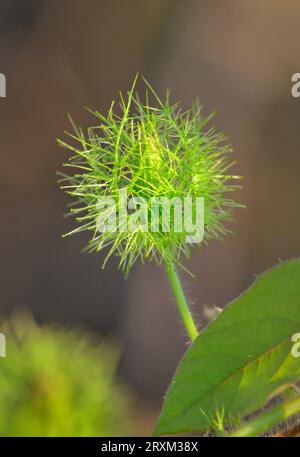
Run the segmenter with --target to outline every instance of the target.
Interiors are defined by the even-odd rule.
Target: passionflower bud
[[[79,226],[69,234],[88,230],[91,234],[88,250],[99,251],[106,247],[107,251],[104,263],[114,254],[121,259],[119,265],[127,274],[137,259],[180,263],[181,256],[189,256],[193,244],[205,242],[212,238],[221,238],[226,232],[223,223],[230,218],[232,208],[239,205],[226,195],[238,187],[232,182],[239,177],[227,174],[232,164],[227,158],[232,149],[226,144],[224,135],[206,126],[210,118],[203,117],[201,107],[196,105],[187,111],[182,111],[179,105],[171,105],[168,94],[162,101],[146,81],[146,95],[144,103],[135,93],[135,83],[125,98],[120,94],[121,113],[117,113],[114,102],[105,117],[97,111],[93,113],[97,124],[84,132],[74,126],[75,133],[71,135],[74,145],[59,140],[59,144],[73,152],[66,165],[75,170],[74,174],[62,176],[62,188],[74,199],[71,211],[76,217]],[[154,99],[154,106],[149,104],[149,95]]]

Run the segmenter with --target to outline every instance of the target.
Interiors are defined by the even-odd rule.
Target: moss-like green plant
[[[126,388],[116,381],[115,373],[118,356],[113,346],[96,343],[91,336],[82,331],[61,329],[52,327],[37,327],[30,318],[22,316],[16,316],[1,326],[1,331],[6,335],[7,345],[7,357],[0,360],[0,436],[108,436],[125,435],[130,433],[130,396]]]
[[[88,249],[98,251],[109,246],[104,265],[111,255],[119,255],[121,267],[127,274],[136,260],[153,260],[158,263],[165,262],[171,283],[183,320],[192,339],[197,336],[197,329],[188,308],[176,270],[176,265],[181,265],[182,256],[189,257],[192,244],[186,242],[190,234],[184,225],[176,230],[175,211],[169,213],[170,220],[167,229],[160,212],[149,211],[150,202],[161,203],[164,198],[167,202],[189,199],[191,218],[195,218],[197,198],[204,198],[204,242],[212,238],[221,238],[227,231],[222,224],[231,217],[231,209],[238,204],[226,195],[237,187],[231,181],[239,177],[227,174],[232,162],[227,159],[231,149],[224,141],[224,135],[207,126],[209,119],[204,117],[198,104],[188,111],[182,111],[178,104],[172,105],[168,95],[162,101],[145,80],[146,90],[144,103],[134,94],[135,82],[126,99],[121,94],[118,113],[113,102],[106,117],[95,111],[96,125],[88,129],[86,133],[74,126],[75,134],[69,135],[76,141],[73,145],[59,140],[59,144],[73,152],[66,166],[71,167],[75,170],[74,174],[63,176],[63,189],[75,199],[71,212],[76,215],[79,226],[72,233],[88,230],[92,233]],[[137,214],[131,215],[136,223],[133,229],[124,224],[124,202],[120,201],[125,192],[127,197],[147,204],[147,228],[141,220],[137,221]],[[116,230],[99,230],[99,224],[113,219],[118,221]],[[113,198],[114,204],[100,208],[99,201],[104,198]],[[150,96],[154,102],[154,106],[150,105]],[[185,212],[182,206],[179,211]]]

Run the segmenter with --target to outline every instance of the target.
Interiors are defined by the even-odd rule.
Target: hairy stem
[[[171,287],[177,303],[182,319],[189,335],[192,341],[194,341],[198,335],[198,331],[188,306],[187,301],[184,294],[180,279],[177,272],[173,261],[169,255],[166,263],[166,267]]]
[[[241,427],[234,432],[229,436],[234,437],[252,437],[257,436],[265,432],[280,422],[285,420],[291,416],[296,414],[300,412],[300,396],[275,408],[261,415],[249,423]]]

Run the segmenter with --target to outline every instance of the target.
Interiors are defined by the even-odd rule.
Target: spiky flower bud
[[[78,143],[74,146],[59,140],[60,145],[74,152],[66,165],[75,169],[76,173],[70,176],[63,175],[63,189],[76,199],[71,211],[75,214],[80,226],[70,233],[86,230],[92,232],[88,249],[99,251],[103,248],[109,246],[104,264],[113,253],[120,257],[120,267],[128,272],[137,259],[161,261],[171,259],[179,264],[181,255],[190,256],[191,240],[201,241],[220,237],[227,232],[222,223],[229,218],[232,207],[239,205],[224,195],[238,187],[232,184],[232,179],[239,177],[226,174],[232,165],[226,157],[231,150],[224,142],[225,137],[213,128],[207,129],[209,119],[204,117],[198,104],[184,113],[178,104],[171,106],[168,93],[163,102],[145,80],[147,88],[144,103],[134,94],[135,82],[126,99],[120,94],[121,114],[116,114],[113,102],[106,117],[95,111],[97,125],[88,129],[86,133],[74,126],[75,132],[71,137]],[[199,238],[202,232],[197,217],[199,199],[203,199],[204,213],[200,216],[205,235]],[[154,106],[150,106],[149,95],[154,97]],[[190,220],[188,225],[183,219],[188,215]]]

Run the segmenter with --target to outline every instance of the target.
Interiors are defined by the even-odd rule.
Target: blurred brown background
[[[61,240],[61,234],[71,229],[73,221],[62,218],[68,199],[57,187],[55,173],[65,159],[64,152],[56,146],[55,137],[61,137],[68,124],[66,113],[71,113],[76,122],[85,127],[90,118],[83,106],[105,111],[117,91],[127,89],[137,71],[141,72],[159,92],[171,87],[174,100],[181,100],[185,107],[198,96],[208,112],[217,109],[215,124],[227,133],[235,149],[236,172],[244,176],[244,188],[238,197],[249,209],[236,211],[237,223],[232,225],[234,234],[221,243],[212,243],[199,254],[195,253],[189,266],[195,272],[197,281],[184,276],[186,290],[200,324],[205,324],[204,308],[208,305],[223,306],[252,282],[255,275],[282,259],[298,256],[300,249],[298,202],[300,157],[300,100],[291,97],[291,74],[300,71],[300,2],[296,0],[254,0],[250,2],[235,0],[23,0],[0,0],[0,71],[7,77],[7,98],[0,100],[0,134],[1,156],[0,179],[1,211],[0,314],[9,314],[14,308],[25,307],[31,309],[38,322],[58,322],[70,325],[80,324],[106,335],[118,336],[124,350],[120,370],[144,407],[155,414],[167,385],[186,346],[187,339],[166,282],[164,271],[152,265],[137,266],[126,282],[112,260],[105,271],[100,270],[101,258],[79,253],[86,240],[85,235]]]

